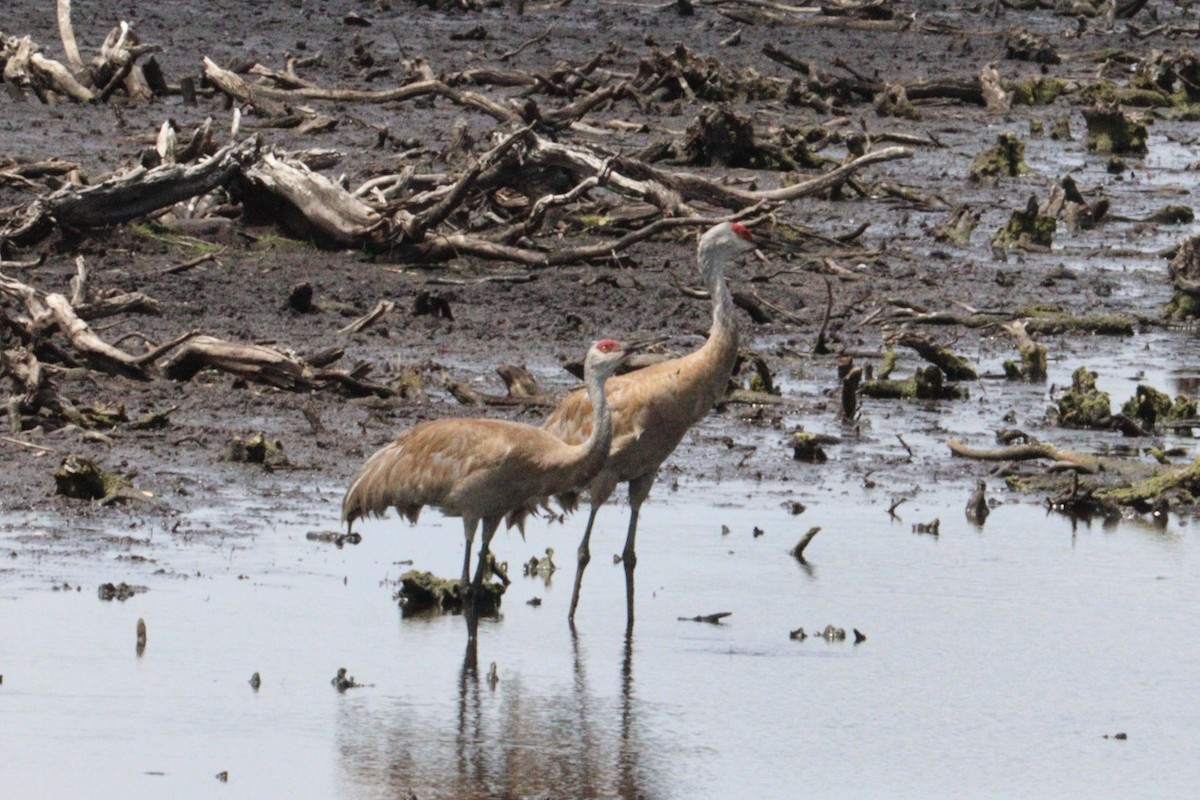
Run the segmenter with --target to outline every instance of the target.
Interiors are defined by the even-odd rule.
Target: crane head
[[[615,374],[623,362],[630,356],[664,340],[663,336],[655,338],[635,341],[620,341],[608,338],[595,342],[589,350],[585,362],[585,370],[590,369],[598,374],[608,377]]]
[[[755,241],[753,236],[749,229],[738,223],[730,223],[730,229],[735,235],[744,240],[751,243]]]

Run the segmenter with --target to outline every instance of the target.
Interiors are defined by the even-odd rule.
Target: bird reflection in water
[[[360,789],[353,796],[374,796],[434,798],[551,797],[608,797],[635,798],[663,796],[642,761],[648,750],[639,721],[633,671],[633,640],[630,634],[622,646],[617,693],[596,692],[589,681],[587,651],[578,637],[572,637],[572,672],[570,681],[532,690],[519,674],[503,674],[493,688],[479,669],[473,648],[468,648],[459,671],[456,702],[398,700],[385,709],[367,710],[359,706],[343,715],[339,746],[345,780]]]

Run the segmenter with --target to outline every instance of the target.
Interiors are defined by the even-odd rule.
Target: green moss
[[[1134,394],[1122,407],[1122,413],[1141,422],[1144,428],[1148,430],[1153,430],[1157,421],[1165,417],[1170,412],[1172,405],[1171,398],[1164,393],[1144,384],[1138,384]]]
[[[1051,124],[1049,136],[1052,140],[1059,141],[1071,141],[1070,119],[1069,115],[1064,115],[1057,119]]]
[[[1096,388],[1097,374],[1080,366],[1072,375],[1072,386],[1057,402],[1057,412],[1058,424],[1063,427],[1074,428],[1089,428],[1104,426],[1111,417],[1111,404],[1109,396]]]
[[[1200,316],[1200,297],[1177,289],[1173,294],[1172,298],[1163,309],[1163,315],[1168,319],[1194,319]]]
[[[441,578],[426,571],[411,570],[401,576],[401,587],[397,595],[404,615],[433,611],[462,613],[464,603],[462,580]],[[502,582],[486,581],[482,583],[477,607],[481,614],[493,614],[498,610],[506,587]]]
[[[90,459],[74,455],[67,455],[53,475],[56,485],[56,493],[73,499],[100,500],[114,496],[131,485],[128,479],[123,475],[101,469],[95,462]]]
[[[1093,152],[1145,155],[1148,151],[1147,142],[1147,127],[1144,123],[1135,121],[1117,108],[1093,108],[1082,111],[1088,127],[1085,143],[1086,148]]]
[[[969,398],[969,393],[965,387],[945,384],[942,372],[935,366],[930,366],[917,372],[907,380],[884,380],[880,379],[863,382],[860,392],[866,396],[878,399],[928,399],[932,400],[965,399]]]
[[[1024,158],[1025,145],[1016,135],[1007,132],[1000,135],[995,146],[976,155],[969,169],[970,177],[978,179],[984,177],[1003,176],[1016,177],[1027,172],[1028,168]]]
[[[126,225],[127,232],[135,238],[146,239],[162,243],[176,249],[184,250],[198,256],[206,255],[220,251],[223,246],[182,234],[172,233],[169,228],[144,222],[131,222]]]
[[[1025,208],[1013,211],[1009,222],[992,236],[992,244],[1003,247],[1027,248],[1032,245],[1047,248],[1052,245],[1058,222],[1052,217],[1039,215],[1036,198],[1031,197]]]
[[[1070,84],[1065,79],[1046,77],[1042,76],[1019,81],[1002,81],[1003,88],[1013,94],[1012,105],[1049,105],[1070,91]]]

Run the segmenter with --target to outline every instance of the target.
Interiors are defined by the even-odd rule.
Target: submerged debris
[[[973,523],[982,525],[990,513],[990,509],[986,497],[986,484],[983,480],[979,480],[976,487],[967,503],[965,512],[968,520]]]
[[[117,584],[110,583],[101,584],[98,589],[98,595],[100,600],[107,601],[115,600],[124,601],[132,597],[136,594],[143,593],[148,591],[148,586],[130,585],[124,582]]]
[[[333,544],[339,549],[343,548],[346,544],[357,545],[361,543],[362,537],[360,534],[352,532],[348,533],[333,531],[311,531],[306,534],[306,540]]]
[[[827,641],[831,642],[836,641],[843,641],[846,637],[846,631],[829,623],[819,635]]]
[[[527,577],[541,577],[548,580],[556,570],[557,568],[553,561],[554,548],[548,547],[545,550],[546,555],[540,559],[533,555],[529,561],[523,564],[523,574]]]
[[[940,518],[936,518],[928,523],[917,523],[912,526],[912,532],[919,534],[925,534],[935,536],[939,536]]]
[[[692,617],[677,617],[678,621],[689,621],[713,624],[720,624],[721,620],[732,615],[732,612],[719,612],[714,614],[700,615]]]
[[[817,533],[821,530],[821,526],[814,526],[809,529],[792,549],[791,554],[794,558],[801,562],[805,562],[804,553],[805,550]]]
[[[410,570],[401,576],[401,588],[395,596],[399,601],[403,614],[408,615],[429,611],[459,613],[463,612],[463,588],[461,580],[440,578],[427,571]],[[506,587],[503,583],[484,581],[477,599],[480,614],[494,614],[498,609]]]
[[[342,667],[338,669],[337,674],[331,679],[330,683],[340,693],[352,688],[359,688],[363,685],[357,682],[354,677],[347,674],[347,668]]]

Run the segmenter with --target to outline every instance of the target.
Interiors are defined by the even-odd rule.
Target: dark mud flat
[[[879,114],[869,98],[849,98],[832,109],[735,93],[729,105],[765,140],[783,126],[838,134],[818,155],[845,160],[849,131],[901,139],[914,155],[867,168],[836,192],[779,205],[759,229],[812,228],[794,257],[747,258],[729,274],[732,285],[770,311],[770,322],[739,316],[747,347],[761,355],[789,405],[726,404],[697,427],[666,466],[641,522],[639,628],[624,639],[620,568],[604,568],[626,522],[620,505],[603,511],[576,639],[564,624],[580,518],[534,524],[527,538],[497,536],[497,555],[515,565],[554,547],[560,570],[549,583],[520,578],[480,637],[480,675],[463,669],[461,619],[401,619],[390,594],[406,566],[456,575],[461,540],[457,522],[428,514],[415,529],[390,519],[363,527],[364,544],[337,549],[306,534],[337,529],[340,492],[363,458],[408,423],[439,415],[488,414],[538,422],[543,406],[464,407],[446,390],[447,381],[503,396],[497,365],[524,364],[554,397],[575,383],[563,368],[600,335],[668,334],[677,353],[699,344],[710,308],[678,287],[696,285],[693,231],[674,231],[635,244],[616,261],[537,268],[465,256],[431,263],[353,248],[321,249],[266,220],[240,221],[220,235],[166,233],[143,222],[79,234],[59,231],[2,259],[43,264],[0,271],[42,291],[69,294],[77,256],[87,260],[93,291],[141,291],[160,303],[161,316],[121,315],[93,323],[106,342],[166,341],[189,330],[302,355],[340,346],[378,382],[408,375],[406,395],[349,398],[334,390],[287,392],[211,370],[184,381],[136,381],[78,369],[55,378],[74,403],[141,416],[170,410],[165,428],[41,426],[0,439],[0,750],[0,793],[7,797],[206,794],[461,797],[879,796],[1121,796],[1127,786],[1161,797],[1200,781],[1200,765],[1177,748],[1198,733],[1192,691],[1200,664],[1186,644],[1200,573],[1190,507],[1176,501],[1165,529],[1143,513],[1089,523],[1043,512],[1045,492],[1011,493],[989,464],[950,457],[948,439],[995,448],[995,430],[1016,427],[1060,447],[1154,464],[1152,444],[1182,466],[1197,456],[1186,428],[1137,439],[1054,427],[1045,413],[1078,366],[1092,368],[1117,407],[1143,382],[1169,394],[1196,393],[1200,348],[1193,333],[1162,321],[1172,291],[1163,254],[1200,230],[1194,221],[1146,221],[1164,205],[1194,207],[1195,121],[1153,110],[1146,151],[1110,174],[1108,154],[1088,152],[1078,97],[998,112],[948,99],[916,101],[917,118]],[[405,79],[402,62],[424,57],[437,75],[490,65],[542,73],[610,51],[605,70],[632,78],[643,60],[683,42],[693,54],[786,83],[801,73],[763,54],[768,44],[824,71],[882,81],[970,80],[989,62],[1008,80],[1045,75],[1085,83],[1101,72],[1124,86],[1123,58],[1194,47],[1195,12],[1162,2],[1114,25],[1041,11],[898,3],[917,18],[906,30],[751,23],[697,3],[694,16],[618,2],[445,14],[409,3],[163,3],[116,8],[74,3],[79,46],[91,53],[119,18],[164,50],[156,56],[169,83],[200,75],[203,56],[227,67],[322,54],[300,74],[320,87],[389,88]],[[1132,335],[1044,334],[1050,376],[1038,384],[998,379],[1017,348],[997,326],[913,326],[971,361],[980,374],[963,401],[864,400],[853,422],[842,421],[837,356],[880,369],[887,335],[921,312],[1006,312],[1036,305],[1068,317],[1124,317]],[[212,118],[226,132],[232,115],[223,96],[49,106],[0,96],[0,163],[62,157],[96,177],[132,166],[168,116],[185,132]],[[266,126],[250,112],[241,124],[283,150],[333,149],[349,187],[409,164],[422,173],[461,168],[441,158],[457,125],[473,133],[480,154],[497,122],[443,99],[425,103],[309,102],[338,126],[313,135]],[[560,136],[624,154],[682,140],[710,102],[683,97],[605,104]],[[1066,175],[1112,213],[1094,228],[1059,226],[1050,248],[994,248],[989,240],[1032,195],[1043,202]],[[68,453],[129,476],[138,498],[104,505],[55,495],[54,471]],[[0,25],[61,58],[52,7],[16,1]],[[971,181],[969,166],[1006,131],[1024,140],[1025,174]],[[819,174],[694,165],[679,169],[766,189]],[[1011,29],[1044,35],[1063,58],[1051,66],[1004,58]],[[543,247],[591,244],[614,230],[565,213]],[[270,466],[228,460],[229,441],[262,433],[285,453]],[[836,438],[821,465],[793,460],[790,435],[798,426]],[[830,622],[868,634],[862,646],[787,638],[800,625],[811,634]],[[963,203],[980,221],[961,245],[931,235]],[[967,523],[962,509],[980,477],[997,506],[982,527]],[[396,309],[360,334],[339,331],[384,299]],[[97,601],[97,586],[126,583],[150,588],[118,604]],[[40,190],[4,180],[0,207],[23,207]],[[813,525],[823,526],[800,566],[786,552]],[[365,685],[338,696],[328,681],[343,665]],[[310,284],[316,306],[305,314],[286,305],[296,286]],[[366,83],[355,37],[388,72]],[[927,366],[913,351],[898,347],[897,377]],[[826,356],[813,352],[831,294]],[[677,619],[732,610],[713,628]],[[505,103],[520,92],[488,85],[474,89]],[[134,653],[137,618],[149,626],[145,655]],[[166,271],[211,251],[216,259],[180,272]],[[371,28],[344,24],[349,11],[370,19]],[[500,681],[490,688],[484,665],[496,660]],[[533,94],[544,111],[568,100]],[[940,536],[913,533],[937,517]],[[1065,118],[1070,138],[1048,135]]]

